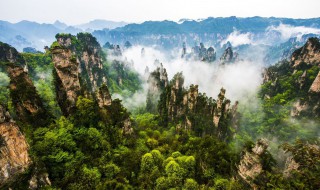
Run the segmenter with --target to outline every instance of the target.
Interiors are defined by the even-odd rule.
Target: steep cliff
[[[168,78],[166,70],[161,63],[159,68],[158,66],[157,69],[155,71],[151,72],[149,76],[147,81],[148,85],[148,91],[146,103],[146,110],[151,113],[156,113],[157,111],[157,104],[160,97],[160,94],[164,91],[168,84]]]
[[[1,67],[5,69],[10,79],[9,90],[10,88],[10,94],[15,111],[17,116],[17,120],[26,123],[36,126],[43,126],[47,124],[51,116],[44,107],[42,102],[30,78],[27,73],[22,66],[24,65],[24,60],[14,48],[2,43],[1,42],[0,47],[2,56],[0,57],[1,63]]]
[[[319,67],[320,61],[320,43],[318,38],[316,38],[312,37],[314,38],[309,38],[305,45],[298,49],[294,51],[291,57],[291,61],[292,65],[293,68],[297,68],[305,64],[308,65],[318,65]]]
[[[31,161],[28,153],[29,147],[25,138],[18,127],[15,122],[13,122],[8,112],[4,106],[0,105],[0,169],[1,167],[0,174],[0,187],[16,180],[19,176],[19,175],[26,171],[30,165]]]
[[[79,69],[79,65],[75,50],[74,44],[72,44],[72,39],[75,40],[73,35],[56,35],[57,41],[51,47],[52,59],[54,64],[55,70],[52,72],[54,73],[56,93],[57,100],[62,112],[66,116],[70,115],[69,114],[74,112],[76,100],[80,93]]]
[[[67,116],[73,115],[77,110],[76,104],[79,96],[82,96],[93,100],[99,107],[102,112],[113,104],[113,102],[108,88],[106,84],[107,80],[104,68],[102,63],[104,59],[104,55],[99,44],[91,34],[87,33],[80,33],[75,36],[68,34],[57,34],[56,37],[57,41],[52,44],[51,48],[52,58],[54,65],[54,79],[56,90],[56,95],[58,103],[64,115]],[[121,125],[125,133],[131,133],[132,131],[130,118],[128,116],[123,118],[124,119],[117,122],[122,124]]]
[[[81,94],[92,94],[94,95],[97,90],[102,84],[107,82],[107,80],[103,70],[102,59],[103,55],[100,45],[92,35],[87,33],[79,33],[76,37],[69,34],[57,34],[56,37],[57,41],[53,43],[51,47],[52,57],[55,68],[55,83],[58,102],[64,115],[66,116],[74,112],[77,97]]]
[[[97,92],[97,96],[96,94],[98,104],[100,108],[103,108],[105,106],[110,106],[112,102],[112,99],[108,89],[106,85],[102,85]]]
[[[268,149],[268,144],[266,140],[264,139],[259,139],[253,148],[248,147],[250,148],[249,149],[245,151],[240,161],[238,168],[238,173],[241,178],[246,182],[254,189],[259,189],[258,185],[254,183],[255,179],[263,172],[263,166],[262,157],[266,152],[267,147]]]
[[[229,47],[226,49],[225,50],[223,54],[220,58],[220,62],[223,64],[230,63],[234,61],[234,55],[233,51],[231,47]]]
[[[102,50],[100,46],[95,37],[94,38],[91,34],[85,33],[79,33],[77,36],[78,41],[82,44],[80,58],[80,73],[88,88],[89,92],[95,92],[102,84],[107,82],[107,79],[103,71],[103,64],[102,66],[103,55]]]
[[[320,101],[318,97],[320,96],[319,84],[320,78],[320,43],[318,38],[309,38],[305,45],[298,49],[292,54],[290,62],[284,61],[268,68],[264,73],[264,87],[262,95],[266,98],[270,99],[280,95],[284,97],[280,103],[287,103],[291,102],[291,116],[296,117],[320,117]]]
[[[225,90],[222,88],[217,100],[217,101],[206,96],[206,94],[199,93],[198,89],[198,85],[190,85],[189,89],[184,89],[184,78],[182,73],[177,73],[174,77],[166,89],[161,95],[158,107],[159,113],[163,119],[163,124],[166,125],[170,122],[177,123],[177,130],[183,129],[195,132],[198,136],[202,136],[206,134],[216,134],[220,139],[225,140],[232,138],[232,134],[238,127],[238,119],[237,107],[238,101],[231,109],[229,100],[225,98]],[[235,128],[232,131],[231,128]]]

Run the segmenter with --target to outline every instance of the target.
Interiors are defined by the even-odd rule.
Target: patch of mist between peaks
[[[230,42],[233,47],[238,47],[236,46],[244,45],[255,44],[253,40],[253,36],[255,36],[251,33],[250,32],[242,33],[240,31],[234,30],[233,32],[228,35],[226,39],[222,40],[220,44],[221,47],[228,42]]]
[[[47,81],[51,81],[53,79],[52,76],[52,72],[50,69],[49,71],[41,72],[37,72],[36,75],[39,79]]]
[[[112,94],[112,99],[116,99],[117,98],[121,100],[122,100],[122,104],[130,111],[132,111],[141,107],[145,107],[146,105],[146,101],[147,97],[148,87],[147,83],[143,83],[142,85],[142,89],[136,92],[130,96],[125,96],[115,93],[116,94]],[[125,95],[125,92],[124,93]]]
[[[2,72],[0,72],[0,87],[7,87],[9,85],[10,79],[7,75],[6,73]]]
[[[295,26],[284,24],[281,23],[280,25],[276,26],[270,26],[266,29],[266,33],[274,32],[278,32],[280,34],[281,38],[282,41],[286,41],[291,38],[296,37],[299,41],[303,35],[308,34],[320,34],[320,29],[318,28],[309,27],[301,26]]]
[[[197,61],[187,61],[179,57],[181,56],[178,51],[175,59],[170,59],[162,52],[149,47],[145,47],[145,55],[141,57],[141,50],[142,46],[136,46],[123,53],[123,56],[127,58],[127,60],[133,60],[134,68],[140,75],[144,75],[146,67],[148,66],[150,72],[154,71],[158,65],[154,64],[155,60],[159,60],[167,71],[169,80],[171,80],[176,73],[183,72],[185,80],[184,85],[187,89],[192,84],[197,84],[199,87],[199,92],[205,93],[211,97],[216,98],[222,87],[226,89],[226,97],[233,101],[240,100],[247,97],[252,94],[256,93],[262,81],[262,69],[263,65],[259,60],[260,58],[256,58],[257,62],[249,61],[241,61],[231,64],[227,64],[223,66],[219,66],[219,61],[210,64],[205,62]],[[252,52],[253,56],[256,53],[258,57],[260,50],[257,50],[257,52]],[[243,55],[244,58],[247,55]]]

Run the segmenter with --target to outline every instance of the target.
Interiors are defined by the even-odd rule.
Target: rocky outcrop
[[[14,181],[19,177],[19,174],[21,174],[30,166],[31,162],[28,152],[29,147],[26,140],[24,136],[20,131],[18,126],[12,121],[10,116],[8,112],[4,106],[0,105],[0,153],[0,187]]]
[[[77,36],[78,39],[83,45],[81,52],[80,59],[79,57],[80,63],[80,73],[82,77],[83,80],[86,80],[86,84],[89,92],[95,92],[99,86],[103,85],[102,84],[107,82],[106,76],[105,75],[103,71],[102,56],[102,50],[100,46],[95,37],[94,37],[90,34],[83,33],[79,33]]]
[[[107,86],[106,85],[107,80],[102,63],[104,59],[102,50],[95,37],[88,33],[80,33],[75,36],[68,34],[57,34],[56,37],[57,41],[52,44],[51,49],[52,57],[54,65],[54,70],[56,93],[58,103],[64,115],[67,116],[72,115],[76,110],[76,104],[77,100],[80,95],[87,98],[92,98],[97,104],[101,110],[105,110],[112,109],[113,102]],[[117,124],[120,124],[123,130],[124,134],[131,134],[132,130],[130,116],[122,117],[122,120],[117,120]],[[113,66],[120,71],[124,67],[114,60]],[[121,115],[122,113],[117,113]]]
[[[106,85],[105,84],[101,86],[97,92],[97,95],[96,96],[99,107],[102,108],[106,106],[110,106],[112,102],[112,99],[108,89]]]
[[[312,37],[313,38],[309,38],[305,45],[293,52],[291,59],[292,67],[297,68],[300,66],[304,65],[302,64],[311,65],[319,65],[320,63],[320,43],[318,38]]]
[[[261,159],[261,157],[268,147],[268,145],[267,140],[263,139],[260,139],[251,150],[246,150],[243,155],[239,165],[238,168],[238,173],[241,178],[245,181],[254,189],[258,189],[258,185],[255,185],[254,181],[263,171],[263,167]]]
[[[300,166],[300,164],[296,162],[292,156],[291,156],[287,158],[286,160],[285,167],[285,171],[284,169],[283,173],[285,177],[290,177],[290,176],[293,171],[297,171]]]
[[[193,47],[191,53],[188,54],[186,51],[186,46],[184,42],[183,47],[182,54],[181,58],[184,58],[188,60],[192,58],[194,60],[198,60],[206,62],[214,62],[216,59],[216,53],[213,47],[206,48],[203,43],[200,43],[200,46],[196,45]]]
[[[50,114],[46,111],[40,98],[27,72],[24,71],[23,65],[25,64],[23,59],[17,51],[12,47],[6,44],[1,43],[0,46],[1,51],[1,55],[0,59],[2,62],[1,67],[5,69],[10,79],[9,89],[13,105],[15,109],[16,114],[19,121],[30,124],[34,126],[43,126],[48,124],[48,119],[50,118]]]
[[[29,181],[29,189],[33,190],[42,189],[44,187],[51,186],[51,181],[50,181],[48,173],[44,172],[42,173],[41,173],[33,175]]]
[[[209,47],[207,51],[207,57],[206,58],[207,62],[214,62],[216,59],[216,53],[213,47]]]
[[[318,38],[309,38],[304,46],[294,51],[291,57],[291,61],[283,61],[275,65],[271,66],[265,70],[263,80],[264,84],[268,83],[268,93],[264,94],[265,98],[270,98],[277,95],[279,93],[284,93],[287,89],[283,87],[284,84],[288,85],[289,82],[291,86],[297,92],[290,96],[293,98],[289,101],[293,101],[291,112],[291,117],[320,117],[320,70],[319,72],[320,64],[320,43]]]
[[[67,116],[73,113],[75,109],[75,104],[79,95],[82,94],[87,95],[94,94],[101,85],[107,81],[106,77],[103,70],[103,63],[102,65],[103,55],[102,50],[99,44],[91,34],[85,33],[79,33],[77,37],[69,34],[60,34],[56,35],[56,40],[51,47],[52,58],[55,68],[55,82],[57,99],[62,111],[65,116]]]
[[[59,46],[51,46],[52,59],[54,64],[55,70],[54,69],[55,83],[57,101],[61,109],[62,113],[66,116],[74,112],[76,102],[81,90],[80,86],[79,75],[79,63],[74,49],[71,45],[71,40],[72,36],[71,35],[67,36],[56,36]]]
[[[164,120],[170,122],[177,123],[177,130],[185,129],[186,130],[195,130],[200,137],[206,134],[214,134],[222,140],[226,140],[232,138],[232,133],[238,129],[239,117],[237,110],[238,101],[232,108],[230,105],[230,100],[225,98],[225,90],[222,88],[217,100],[207,97],[206,94],[199,93],[198,89],[198,85],[192,85],[187,89],[183,88],[184,82],[183,74],[178,72],[170,82],[170,84],[162,94],[158,106],[158,110],[161,117],[165,117]],[[205,129],[202,128],[202,125],[209,126]],[[232,131],[230,127],[235,128]]]
[[[157,104],[160,97],[160,95],[165,89],[168,85],[168,78],[166,70],[160,62],[160,67],[157,67],[157,69],[155,71],[151,72],[149,76],[147,81],[148,85],[148,91],[146,103],[146,108],[148,112],[155,113],[157,112]]]
[[[312,93],[320,95],[320,70],[319,72],[312,84],[309,90],[310,93]]]
[[[16,49],[5,43],[0,42],[0,62],[6,62],[18,64],[24,64],[24,60],[23,59],[20,55]]]
[[[224,52],[222,56],[220,57],[220,61],[222,64],[231,63],[234,61],[234,56],[233,51],[231,47],[228,47]]]

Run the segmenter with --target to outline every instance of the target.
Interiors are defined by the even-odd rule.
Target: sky
[[[320,0],[229,0],[0,0],[0,20],[4,20],[15,23],[24,20],[35,21],[41,23],[52,23],[57,20],[64,22],[70,25],[82,24],[95,19],[104,19],[106,20],[132,22],[138,23],[150,20],[170,20],[177,21],[182,18],[195,19],[200,19],[210,17],[226,17],[230,16],[245,17],[257,16],[270,17],[309,18],[320,17]]]

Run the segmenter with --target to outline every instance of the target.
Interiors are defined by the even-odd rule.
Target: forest
[[[44,53],[20,53],[7,43],[0,43],[0,161],[1,168],[0,189],[56,189],[77,190],[100,189],[173,189],[193,190],[200,189],[225,190],[254,189],[320,189],[320,149],[319,145],[320,105],[320,43],[318,38],[309,38],[305,44],[293,52],[290,59],[277,62],[264,68],[261,75],[263,81],[252,98],[259,101],[254,109],[250,109],[250,102],[232,101],[228,98],[228,88],[219,85],[220,92],[212,97],[201,91],[201,84],[190,84],[186,83],[189,76],[182,72],[175,73],[170,80],[169,71],[162,63],[155,61],[156,70],[146,70],[144,77],[133,69],[132,62],[124,58],[121,51],[132,48],[129,44],[122,50],[112,44],[101,46],[95,37],[88,33],[79,33],[75,35],[60,33],[55,36],[56,40]],[[145,88],[147,93],[139,106],[129,107],[126,101]],[[221,60],[221,67],[239,61],[235,60]],[[202,62],[207,65],[220,63]]]

